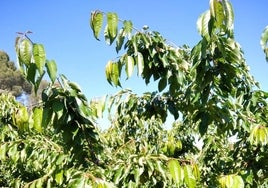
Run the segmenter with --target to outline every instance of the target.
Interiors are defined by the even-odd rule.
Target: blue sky
[[[107,94],[115,93],[120,88],[114,88],[107,83],[105,76],[104,69],[106,64],[109,59],[115,59],[118,55],[113,47],[107,46],[102,36],[100,42],[95,40],[89,25],[90,12],[97,9],[106,12],[117,12],[121,19],[131,20],[136,28],[142,28],[143,25],[148,25],[150,29],[158,31],[168,40],[173,42],[179,46],[187,43],[191,48],[201,39],[196,28],[196,22],[199,15],[209,8],[209,0],[192,0],[182,1],[168,0],[164,1],[142,0],[131,1],[125,0],[108,1],[100,0],[91,1],[67,0],[25,0],[21,1],[13,0],[1,0],[0,5],[1,9],[0,14],[1,19],[0,40],[0,50],[6,51],[10,56],[11,60],[16,61],[14,46],[15,36],[18,31],[23,32],[30,29],[33,33],[29,36],[34,42],[44,44],[47,55],[47,59],[53,59],[57,62],[58,68],[58,72],[66,75],[69,79],[78,83],[89,99]],[[232,0],[235,14],[235,35],[236,39],[241,45],[245,53],[245,57],[255,79],[260,82],[263,90],[268,91],[267,73],[268,71],[268,63],[265,62],[265,58],[260,46],[260,36],[263,30],[268,23],[268,1],[264,0],[248,1]],[[157,86],[145,87],[142,80],[134,77],[127,81],[122,83],[124,88],[131,88],[136,92],[140,93],[150,90],[157,90]]]

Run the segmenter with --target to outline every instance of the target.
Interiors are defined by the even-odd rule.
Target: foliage
[[[266,56],[266,61],[268,61],[268,49],[267,45],[268,41],[268,27],[267,25],[263,32],[261,38],[261,46]]]
[[[25,35],[19,36],[16,41],[16,50],[21,71],[37,92],[46,71],[51,81],[42,92],[42,102],[28,110],[17,102],[9,95],[1,95],[0,101],[1,105],[0,186],[24,187],[259,187],[268,185],[268,154],[266,150],[268,137],[267,117],[268,113],[268,93],[260,89],[257,83],[250,74],[240,45],[235,41],[233,27],[234,16],[232,6],[228,0],[211,0],[209,9],[198,18],[197,27],[202,39],[192,48],[185,45],[179,47],[172,45],[163,38],[159,32],[151,31],[144,27],[141,32],[134,28],[131,21],[121,21],[115,13],[91,12],[90,25],[95,39],[99,40],[104,23],[103,37],[110,46],[114,43],[116,52],[123,51],[122,55],[116,60],[108,62],[105,68],[107,81],[112,85],[121,87],[120,79],[124,72],[129,80],[135,71],[146,83],[158,82],[157,91],[149,92],[139,95],[124,89],[114,95],[88,101],[77,84],[70,81],[63,75],[58,75],[55,61],[46,59],[44,45],[34,43]],[[106,108],[111,127],[103,131],[97,129],[96,118],[102,117]],[[168,130],[164,125],[171,114],[176,120]],[[265,29],[260,42],[265,52],[267,40]]]
[[[0,51],[0,93],[7,92],[11,92],[14,96],[18,97],[22,95],[23,92],[27,93],[25,94],[30,94],[31,92],[31,86],[26,80],[17,68],[14,63],[9,60],[9,58],[8,54],[2,51]]]

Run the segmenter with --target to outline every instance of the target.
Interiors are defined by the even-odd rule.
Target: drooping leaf
[[[127,77],[128,78],[130,78],[132,75],[134,68],[134,60],[132,56],[130,56],[126,55],[124,59],[125,59],[126,65],[125,66]]]
[[[263,125],[258,125],[254,127],[253,128],[251,131],[249,139],[251,143],[252,144],[259,145],[257,144],[263,145],[267,145],[268,143],[268,128]]]
[[[105,72],[107,81],[112,85],[111,80],[112,82],[111,77],[112,73],[113,63],[112,61],[108,61],[107,65],[106,63]]]
[[[143,55],[139,52],[137,52],[137,56],[136,54],[135,59],[137,67],[137,72],[139,76],[141,76],[143,72],[144,66],[144,62]]]
[[[105,69],[106,78],[108,82],[112,85],[113,83],[116,86],[121,86],[120,80],[119,82],[121,68],[119,67],[122,66],[118,63],[112,62],[113,61],[108,61],[108,62]]]
[[[196,180],[194,176],[193,177],[192,169],[190,165],[185,165],[184,168],[184,180],[187,186],[187,187],[191,188],[195,188],[196,186]]]
[[[176,159],[173,159],[169,160],[167,165],[170,173],[173,180],[177,185],[181,184],[181,181],[182,183],[184,177],[183,176],[183,172],[179,163]]]
[[[200,121],[199,128],[199,133],[202,135],[204,135],[207,131],[209,124],[209,114],[205,112],[201,112],[200,115],[201,123]]]
[[[6,151],[7,153],[8,148],[8,144],[6,143],[1,143],[0,150],[0,160],[3,161],[7,158]]]
[[[56,174],[55,176],[55,180],[59,186],[60,185],[62,184],[64,179],[63,174],[64,171],[62,170]]]
[[[222,0],[221,2],[222,2],[224,9],[225,15],[225,19],[226,33],[230,36],[228,37],[233,38],[234,21],[234,15],[233,8],[230,2],[226,0]]]
[[[55,61],[53,60],[47,60],[45,65],[47,69],[48,74],[53,84],[55,82],[57,75],[57,66]]]
[[[129,39],[130,37],[132,32],[133,26],[132,22],[130,21],[125,20],[123,23],[124,27],[124,32],[128,37]]]
[[[120,181],[122,177],[122,174],[124,169],[125,168],[121,167],[120,168],[116,170],[114,174],[113,181],[115,184],[118,184]]]
[[[31,41],[30,41],[27,39],[22,39],[18,44],[18,55],[17,53],[19,61],[27,66],[31,63],[32,55],[32,45]]]
[[[116,37],[117,36],[118,28],[118,15],[116,13],[108,12],[107,15],[107,28],[109,40],[108,43],[109,44],[111,45]]]
[[[44,67],[43,66],[45,65],[46,57],[44,46],[41,44],[34,44],[33,47],[33,55],[34,63],[35,63],[40,75],[42,75],[44,70],[43,69]]]
[[[32,83],[34,85],[36,82],[36,73],[37,69],[36,64],[32,63],[30,63],[27,70],[27,77],[26,77],[28,81]]]
[[[98,41],[99,39],[99,35],[102,27],[103,21],[103,13],[99,11],[95,11],[91,13],[90,24],[90,26],[93,31],[94,36]]]
[[[34,120],[33,125],[34,129],[39,132],[42,132],[42,128],[43,112],[43,108],[36,108],[34,109],[33,118],[33,122]]]
[[[210,40],[211,28],[210,19],[211,21],[210,16],[210,11],[207,11],[205,12],[198,18],[197,23],[197,27],[198,31],[201,35],[203,37],[208,41]]]
[[[221,28],[222,24],[223,26],[224,15],[225,17],[224,13],[224,9],[221,1],[215,0],[210,0],[210,11],[211,15],[215,20],[216,26],[217,28]]]
[[[266,27],[262,33],[260,43],[262,48],[264,52],[266,57],[266,61],[268,62],[268,26],[266,26]]]
[[[116,42],[116,52],[118,53],[121,49],[124,42],[125,36],[124,31],[122,28],[119,32]]]
[[[167,78],[165,77],[163,77],[159,80],[158,85],[158,91],[160,92],[164,90],[166,88],[167,84]]]
[[[12,119],[13,117],[13,122],[15,125],[16,126],[21,130],[25,129],[26,128],[25,126],[29,121],[29,115],[27,111],[27,108],[25,106],[21,106],[16,112],[12,112],[14,113]]]
[[[230,175],[226,175],[222,176],[218,179],[219,183],[222,186],[220,187],[229,188],[244,188],[244,182],[241,176],[232,174]]]

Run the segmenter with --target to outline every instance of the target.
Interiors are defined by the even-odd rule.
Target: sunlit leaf
[[[112,61],[108,61],[107,65],[106,63],[105,72],[106,78],[109,83],[112,84],[111,81],[111,77],[113,65],[113,62]]]
[[[162,161],[157,160],[156,162],[155,160],[156,165],[156,169],[159,171],[162,176],[162,178],[166,179],[166,174],[161,162]]]
[[[62,170],[55,175],[55,180],[57,183],[57,184],[61,185],[62,184],[64,179],[63,174],[64,171]]]
[[[266,57],[266,61],[268,62],[268,26],[266,26],[266,27],[262,33],[261,38],[261,39],[260,43],[262,48],[264,52]]]
[[[109,40],[110,38],[109,44],[112,44],[117,35],[118,27],[118,15],[116,13],[108,12],[107,15],[107,20],[108,32]]]
[[[5,160],[7,156],[6,157],[6,153],[8,148],[7,145],[8,147],[7,143],[3,143],[2,145],[1,143],[0,150],[0,160],[3,161]]]
[[[123,171],[123,169],[125,168],[121,167],[120,168],[116,170],[114,174],[113,181],[115,184],[118,184],[121,178]]]
[[[55,61],[53,60],[47,60],[45,65],[47,69],[48,74],[52,82],[53,83],[54,83],[57,77],[57,66]]]
[[[257,144],[263,145],[267,145],[268,143],[268,128],[262,125],[258,125],[254,127],[253,128],[251,131],[249,139],[251,143],[252,144],[259,145]]]
[[[21,106],[16,112],[12,112],[14,113],[13,116],[13,121],[16,126],[21,130],[22,130],[26,127],[25,126],[29,121],[29,115],[27,111],[27,108],[25,106]]]
[[[95,11],[91,13],[90,23],[90,27],[92,28],[94,36],[98,41],[99,39],[99,35],[102,27],[103,21],[103,13],[98,11]]]
[[[234,21],[234,14],[232,6],[230,2],[226,0],[222,0],[221,2],[222,2],[224,8],[225,16],[225,20],[226,30],[229,35],[229,37],[231,37],[232,39],[233,35]]]
[[[222,28],[220,27],[223,25],[224,15],[225,17],[224,13],[224,9],[221,1],[215,0],[210,0],[210,12],[212,16],[213,17],[214,17],[216,25],[218,28]]]
[[[130,78],[132,75],[134,68],[134,60],[132,56],[130,56],[126,55],[125,58],[126,65],[125,66],[126,70],[127,78]]]
[[[202,37],[206,38],[207,41],[211,40],[210,39],[211,30],[210,19],[210,13],[211,12],[207,11],[205,12],[198,18],[197,25],[198,32],[200,33]]]
[[[244,188],[244,184],[243,180],[240,175],[236,175],[230,174],[232,175],[228,175],[222,176],[218,179],[219,183],[222,186],[220,187],[227,188]]]
[[[44,70],[43,71],[46,60],[46,56],[44,46],[41,44],[34,44],[33,47],[33,55],[34,63],[35,63],[40,75],[42,75]]]
[[[167,165],[172,178],[176,184],[181,184],[181,183],[183,180],[183,172],[180,165],[178,161],[174,159],[170,160],[169,160]]]
[[[187,186],[187,187],[191,188],[195,188],[196,186],[196,180],[192,173],[192,170],[191,166],[187,165],[185,165],[184,168],[184,180]]]
[[[133,26],[132,22],[130,21],[125,20],[123,23],[124,25],[124,32],[128,37],[129,39],[130,37],[132,32]]]
[[[38,131],[38,132],[42,132],[42,128],[43,112],[43,108],[36,108],[34,109],[33,118],[34,123],[33,125],[34,129]]]
[[[80,87],[77,83],[73,82],[68,82],[69,86],[74,90],[77,92],[81,92],[81,88]]]
[[[124,32],[124,31],[122,28],[119,32],[116,42],[116,49],[117,53],[120,51],[124,42],[125,37]]]
[[[139,51],[135,57],[135,59],[137,67],[137,72],[139,76],[141,76],[143,72],[144,66],[144,61],[143,56]]]
[[[27,39],[22,39],[18,44],[18,55],[17,53],[19,61],[23,63],[27,66],[31,63],[32,53],[32,45],[31,41],[30,41]]]
[[[119,79],[120,75],[120,74],[119,70],[120,72],[119,64],[117,63],[112,63],[112,69],[111,76],[111,80],[115,86],[121,86]]]

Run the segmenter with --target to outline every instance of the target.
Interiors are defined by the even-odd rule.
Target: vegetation
[[[12,93],[15,97],[19,97],[20,96],[24,93],[29,94],[31,93],[31,86],[26,80],[21,73],[17,68],[14,63],[9,60],[9,58],[8,54],[2,51],[0,51],[0,93],[7,92],[8,92]]]
[[[42,44],[34,43],[22,34],[16,41],[16,50],[21,70],[36,92],[46,72],[51,80],[42,92],[42,101],[29,110],[17,102],[11,95],[2,94],[0,99],[1,107],[0,113],[1,131],[0,154],[0,185],[16,187],[229,187],[266,187],[268,183],[268,154],[266,149],[268,141],[268,106],[267,101],[268,93],[260,89],[257,83],[250,74],[240,46],[234,39],[233,30],[233,11],[230,2],[226,0],[211,0],[209,9],[198,18],[197,26],[202,39],[192,48],[186,46],[178,47],[171,45],[157,32],[146,29],[137,32],[130,21],[119,21],[116,13],[91,12],[90,25],[95,37],[99,39],[106,16],[104,38],[109,45],[114,44],[117,52],[124,48],[124,54],[115,61],[109,61],[105,69],[107,80],[111,85],[120,86],[120,78],[124,72],[129,79],[135,71],[146,83],[158,82],[157,91],[144,93],[140,96],[129,90],[122,90],[114,95],[97,100],[88,101],[77,84],[69,80],[62,74],[58,75],[55,61],[46,59],[45,49]],[[96,122],[106,108],[109,114],[110,126],[106,131],[97,130]],[[268,30],[266,27],[261,38],[261,44],[267,58]],[[175,118],[171,129],[166,130],[163,126],[170,114]]]

